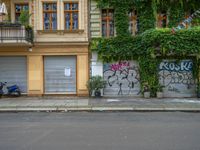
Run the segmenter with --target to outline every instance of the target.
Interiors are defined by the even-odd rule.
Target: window
[[[28,11],[29,10],[29,6],[28,3],[21,3],[19,4],[15,4],[15,21],[18,22],[19,22],[19,18],[22,11]]]
[[[57,4],[55,3],[43,3],[43,22],[44,30],[56,30],[57,28]]]
[[[65,29],[68,30],[78,30],[79,25],[78,21],[79,23],[79,21],[78,17],[79,19],[78,11],[79,7],[78,9],[78,3],[74,3],[70,2],[71,3],[65,3],[64,6],[65,24]]]
[[[163,13],[159,13],[158,16],[157,21],[158,19],[157,23],[157,27],[162,28],[166,28],[167,26],[167,16],[165,12],[161,12]]]
[[[103,37],[107,37],[114,36],[114,10],[110,9],[103,9],[102,12],[102,35]]]
[[[137,11],[133,9],[129,12],[129,31],[131,34],[132,35],[136,35],[136,34],[138,31],[138,27],[139,23],[138,22]]]

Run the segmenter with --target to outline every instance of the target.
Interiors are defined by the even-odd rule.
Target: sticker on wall
[[[65,69],[64,73],[66,77],[71,77],[71,69],[72,68],[69,67],[65,68]]]

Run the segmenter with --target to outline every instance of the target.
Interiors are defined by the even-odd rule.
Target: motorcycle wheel
[[[9,96],[20,97],[21,96],[21,92],[18,90],[17,90],[13,92],[8,94]]]
[[[21,92],[20,91],[16,91],[17,95],[16,93],[16,96],[19,97],[21,96]]]

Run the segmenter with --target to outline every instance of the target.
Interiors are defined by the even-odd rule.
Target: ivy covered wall
[[[165,0],[102,0],[96,0],[98,8],[112,8],[115,10],[114,15],[116,31],[116,37],[110,38],[96,38],[92,40],[91,45],[91,50],[97,52],[100,60],[104,62],[110,62],[124,60],[136,60],[139,62],[140,70],[140,80],[143,85],[147,83],[151,92],[152,96],[155,96],[156,88],[159,86],[157,70],[159,64],[163,58],[171,58],[179,60],[189,57],[193,59],[194,63],[193,71],[194,73],[194,77],[197,78],[198,73],[198,69],[197,60],[200,53],[200,27],[193,28],[186,30],[181,30],[174,34],[172,33],[170,28],[162,29],[155,29],[156,22],[157,12],[165,11],[168,15],[168,27],[175,27],[182,21],[185,16],[185,12],[193,12],[200,8],[200,3],[195,0],[181,0],[177,1]],[[128,20],[129,22],[128,14],[129,10],[134,7],[138,11],[139,24],[139,35],[135,36],[131,36],[128,30]]]

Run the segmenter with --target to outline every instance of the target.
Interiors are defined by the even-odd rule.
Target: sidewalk
[[[8,112],[31,111],[65,111],[63,112],[72,111],[183,111],[200,112],[200,99],[196,98],[173,98],[157,99],[153,98],[149,99],[137,98],[109,98],[92,99],[85,97],[60,97],[51,96],[47,97],[30,97],[8,98],[4,98],[0,99],[0,112]]]

